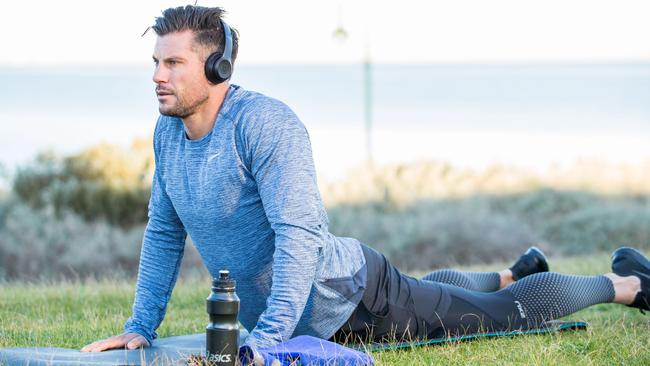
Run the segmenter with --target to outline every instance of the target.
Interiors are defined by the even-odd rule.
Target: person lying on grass
[[[391,333],[411,338],[437,338],[452,334],[532,328],[595,304],[614,302],[647,310],[650,296],[650,264],[640,252],[625,247],[614,254],[613,273],[595,276],[579,276],[550,273],[543,253],[532,247],[511,268],[492,273],[474,273],[445,270],[433,272],[419,280],[400,273],[383,255],[353,238],[337,237],[328,231],[328,219],[319,193],[308,132],[296,115],[282,102],[228,83],[238,49],[238,34],[234,30],[226,37],[221,8],[189,6],[166,9],[152,28],[158,36],[152,57],[155,67],[153,75],[160,112],[154,133],[155,170],[149,207],[149,218],[144,235],[132,315],[124,324],[124,333],[83,347],[85,353],[117,348],[133,349],[153,345],[178,275],[187,234],[191,236],[206,266],[214,277],[220,269],[228,269],[237,283],[241,306],[239,321],[251,332],[243,346],[250,350],[273,345],[299,335],[309,335],[327,339],[383,339]],[[292,42],[290,34],[277,42]]]

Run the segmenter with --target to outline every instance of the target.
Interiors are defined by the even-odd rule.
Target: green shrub
[[[647,197],[601,196],[584,192],[565,192],[543,189],[537,191],[507,195],[479,195],[456,199],[420,200],[402,207],[396,207],[388,202],[374,202],[352,205],[339,205],[329,209],[330,229],[334,234],[355,237],[387,254],[390,259],[402,269],[412,271],[424,271],[458,264],[463,265],[513,260],[530,245],[539,245],[549,254],[589,254],[597,251],[610,250],[622,245],[629,245],[650,250],[650,208]]]
[[[89,222],[69,211],[64,211],[56,216],[51,205],[37,209],[16,200],[6,200],[1,203],[0,232],[0,278],[11,279],[35,279],[67,277],[85,277],[91,275],[105,275],[110,273],[121,272],[133,275],[133,269],[137,267],[143,227],[136,227],[128,229],[115,228],[104,221],[95,221]]]
[[[541,189],[520,193],[498,196],[492,196],[488,198],[490,207],[494,211],[502,213],[506,215],[515,215],[528,224],[535,226],[542,225],[549,220],[586,208],[601,204],[606,198],[589,192],[573,191],[559,191],[547,187]]]
[[[61,157],[51,153],[40,153],[32,163],[18,169],[13,184],[13,190],[18,197],[36,209],[51,205],[58,216],[67,210],[71,210],[87,220],[104,219],[110,223],[126,227],[144,224],[147,220],[147,206],[150,194],[150,188],[153,165],[149,146],[137,140],[130,149],[124,149],[108,144],[101,144],[85,150],[78,154],[66,157]]]
[[[610,203],[601,205],[584,208],[550,221],[541,228],[545,238],[556,246],[562,253],[573,254],[589,253],[595,251],[610,251],[620,246],[632,246],[646,249],[650,248],[650,208],[641,206],[641,207],[623,203]]]
[[[34,280],[68,278],[134,277],[137,273],[141,246],[145,225],[138,225],[127,228],[112,225],[102,219],[89,221],[69,210],[56,214],[51,205],[36,209],[22,202],[16,196],[9,196],[0,200],[0,280]],[[191,240],[188,236],[183,259],[181,273],[185,276],[200,276],[205,278],[209,276]]]

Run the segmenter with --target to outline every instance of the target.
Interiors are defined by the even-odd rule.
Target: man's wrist
[[[149,346],[153,345],[153,341],[156,337],[156,332],[149,332],[142,326],[136,322],[131,319],[129,319],[124,327],[124,333],[136,333],[140,335],[145,338],[145,339],[149,344]]]

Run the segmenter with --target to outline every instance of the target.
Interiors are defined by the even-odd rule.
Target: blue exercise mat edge
[[[589,323],[582,321],[564,321],[555,320],[548,321],[538,328],[534,328],[525,330],[518,330],[495,332],[472,334],[445,338],[441,338],[419,341],[388,343],[378,343],[351,345],[347,346],[365,352],[374,352],[415,347],[448,343],[453,342],[459,342],[485,338],[507,337],[511,337],[523,335],[531,335],[552,333],[575,330],[587,330]]]

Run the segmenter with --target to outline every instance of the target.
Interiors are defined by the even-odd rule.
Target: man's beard
[[[195,113],[198,108],[207,101],[209,97],[207,93],[204,94],[200,97],[194,100],[189,102],[184,99],[179,97],[175,92],[173,95],[176,99],[176,103],[174,105],[168,106],[159,105],[159,111],[162,115],[174,117],[185,118]]]

